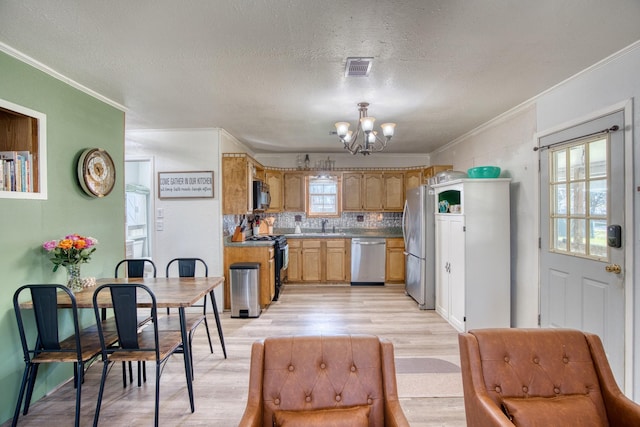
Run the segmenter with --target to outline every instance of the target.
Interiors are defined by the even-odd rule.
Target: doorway
[[[125,159],[125,207],[126,213],[125,232],[127,248],[126,258],[152,258],[153,252],[153,236],[152,229],[154,208],[153,203],[153,159],[149,157],[134,157]]]
[[[613,372],[619,385],[624,389],[625,381],[625,243],[622,238],[625,234],[625,168],[624,111],[618,111],[540,138],[540,304],[540,327],[573,328],[598,334],[602,340]],[[620,238],[615,238],[615,230],[619,231]]]

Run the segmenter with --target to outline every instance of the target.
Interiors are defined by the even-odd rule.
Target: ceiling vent
[[[345,77],[365,77],[369,76],[372,64],[373,58],[371,57],[348,57],[346,63],[345,73]]]

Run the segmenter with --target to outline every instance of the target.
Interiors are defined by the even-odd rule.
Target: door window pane
[[[550,174],[550,178],[552,182],[566,182],[566,151],[562,150],[563,151],[556,151],[552,152],[552,157],[551,161],[552,167],[552,173]]]
[[[607,255],[606,232],[607,226],[605,220],[590,220],[590,226],[589,253],[595,256],[606,257]]]
[[[572,182],[570,185],[570,198],[571,196],[570,205],[570,215],[584,215],[586,202],[585,195],[585,182]]]
[[[590,216],[607,216],[607,181],[603,179],[604,180],[598,180],[590,181],[589,198]]]
[[[566,214],[567,212],[566,188],[566,184],[557,184],[552,186],[552,192],[551,190],[552,198],[552,204],[551,204],[553,212],[552,213],[557,215],[560,214]]]
[[[585,175],[585,145],[578,145],[580,146],[575,146],[570,149],[570,174],[569,179],[571,180],[584,179]]]
[[[556,218],[553,222],[553,226],[554,230],[553,234],[554,238],[553,241],[554,249],[558,251],[567,252],[567,222],[566,218]]]

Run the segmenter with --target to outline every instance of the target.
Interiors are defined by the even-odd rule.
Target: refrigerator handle
[[[408,203],[406,199],[405,200],[403,210],[402,225],[402,229],[404,245],[405,245],[405,251],[407,248],[406,231],[407,223]]]

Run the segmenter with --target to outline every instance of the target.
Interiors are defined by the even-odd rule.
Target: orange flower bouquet
[[[76,234],[70,234],[59,240],[52,240],[44,242],[42,246],[50,256],[49,258],[54,265],[53,272],[57,271],[60,266],[64,266],[67,270],[68,278],[67,286],[74,291],[81,290],[83,286],[80,274],[80,264],[88,262],[95,251],[98,243],[97,239],[90,237],[86,237]]]

